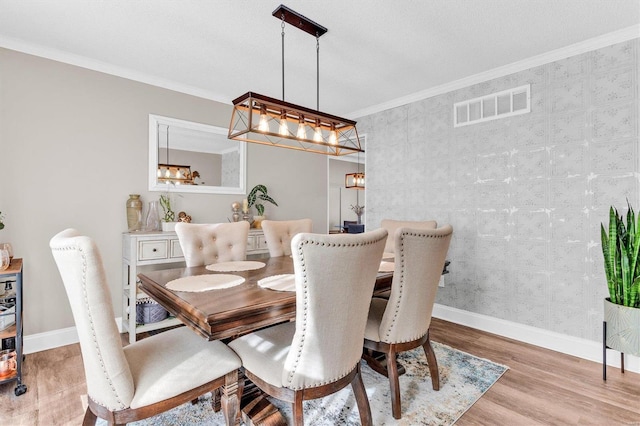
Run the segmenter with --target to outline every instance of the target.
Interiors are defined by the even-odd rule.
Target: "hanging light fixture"
[[[193,179],[190,166],[171,164],[169,164],[169,127],[167,124],[166,137],[166,156],[165,154],[166,162],[163,164],[158,163],[157,174],[157,179],[158,183],[165,183],[179,185],[184,184],[188,185],[193,184]],[[159,129],[160,127],[159,123],[157,129],[158,141],[158,147],[160,147],[159,139],[160,137],[160,133]]]
[[[352,189],[365,190],[365,172],[360,172],[360,168],[359,153],[358,154],[358,171],[354,173],[349,173],[345,175],[345,188]]]
[[[341,156],[364,151],[360,144],[355,121],[324,113],[319,111],[319,37],[326,33],[327,29],[281,4],[271,15],[282,20],[282,101],[252,92],[248,92],[232,101],[234,106],[228,135],[229,139],[306,151],[328,155]],[[317,101],[316,110],[289,103],[284,101],[284,34],[285,22],[302,30],[316,37],[317,65]]]

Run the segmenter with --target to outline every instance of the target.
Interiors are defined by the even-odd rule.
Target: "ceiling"
[[[0,0],[0,46],[61,61],[228,103],[249,90],[276,98],[282,98],[281,22],[271,14],[282,3],[329,29],[320,39],[320,110],[353,118],[360,112],[458,80],[617,31],[630,31],[640,36],[640,0],[342,0],[181,0],[38,0]],[[285,101],[316,108],[316,39],[312,36],[287,24],[285,28]]]

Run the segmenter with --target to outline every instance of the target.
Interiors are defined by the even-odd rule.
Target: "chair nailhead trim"
[[[87,310],[88,319],[91,326],[92,338],[98,359],[105,377],[119,405],[118,409],[124,409],[129,407],[121,401],[113,383],[106,370],[103,358],[97,342],[97,338],[95,332],[94,322],[89,307],[88,298],[86,288],[86,272],[87,268],[86,255],[83,250],[76,246],[65,246],[54,250],[65,251],[72,251],[76,250],[80,253],[82,260],[82,287],[84,303]],[[103,403],[94,400],[93,401],[106,408],[110,408]]]
[[[301,274],[303,278],[303,303],[302,334],[299,345],[297,349],[297,354],[296,359],[292,368],[288,375],[288,385],[290,385],[297,370],[302,353],[307,329],[308,305],[309,307],[308,294],[308,283],[306,267],[305,263],[303,245],[318,245],[332,247],[356,247],[374,244],[380,241],[380,239],[358,243],[328,243],[307,239],[299,242],[297,248],[302,269]],[[350,370],[335,378],[331,378],[324,382],[317,385],[318,386],[335,382],[348,374]],[[304,388],[290,388],[294,390],[300,390]]]

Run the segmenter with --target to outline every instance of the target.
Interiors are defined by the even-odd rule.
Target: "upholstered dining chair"
[[[384,257],[393,257],[395,250],[395,240],[394,236],[397,229],[401,227],[407,227],[417,229],[434,229],[438,226],[436,220],[422,221],[406,221],[387,219],[383,219],[381,222],[381,227],[387,230],[389,236],[386,243]]]
[[[181,222],[176,224],[175,229],[185,258],[186,266],[190,267],[208,265],[215,263],[231,261],[242,261],[246,259],[248,235],[250,226],[249,222],[241,221],[237,222],[208,224],[197,224]]]
[[[232,341],[229,345],[242,359],[246,376],[267,394],[293,404],[294,422],[297,426],[303,424],[303,400],[319,398],[334,393],[351,383],[354,392],[362,425],[370,425],[372,421],[370,408],[360,372],[360,362],[365,325],[371,297],[387,234],[386,230],[378,229],[369,233],[324,235],[305,233],[296,234],[291,244],[294,263],[296,296],[296,320],[250,333]]]
[[[222,387],[222,405],[227,425],[234,424],[239,420],[238,369],[241,365],[240,358],[221,341],[207,341],[186,327],[176,328],[138,341],[123,348],[121,338],[115,323],[110,291],[108,287],[100,253],[92,238],[80,235],[75,229],[67,229],[54,236],[50,242],[50,247],[64,284],[71,307],[79,337],[88,391],[88,406],[83,421],[84,425],[96,424],[97,416],[106,420],[109,425],[119,425],[153,416],[195,399],[206,393]]]
[[[267,245],[271,257],[286,256],[291,255],[291,239],[297,234],[302,232],[307,233],[312,232],[312,219],[300,219],[298,220],[279,221],[267,220],[262,220],[262,227]]]
[[[390,382],[393,418],[401,419],[401,402],[396,354],[422,346],[426,356],[434,390],[439,390],[439,374],[437,360],[429,339],[429,328],[440,276],[443,269],[453,230],[450,224],[436,229],[421,229],[401,227],[395,230],[395,267],[389,300],[377,297],[371,298],[371,305],[365,332],[364,358],[373,369],[387,376]],[[374,358],[368,351],[377,351],[385,354],[386,367]]]

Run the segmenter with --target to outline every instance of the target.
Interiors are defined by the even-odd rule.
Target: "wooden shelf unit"
[[[13,258],[8,268],[4,270],[0,270],[0,282],[11,282],[12,288],[16,294],[6,295],[7,294],[0,295],[0,303],[9,305],[8,300],[15,297],[15,302],[11,302],[15,308],[13,312],[7,313],[0,313],[1,317],[14,316],[16,323],[0,331],[0,339],[14,338],[14,348],[16,355],[16,372],[4,378],[0,379],[0,384],[7,383],[13,381],[17,382],[14,392],[16,396],[22,395],[27,391],[27,387],[22,382],[23,346],[23,260],[20,258]]]

